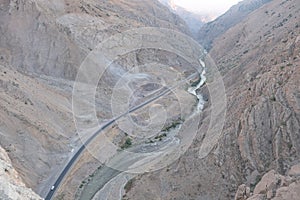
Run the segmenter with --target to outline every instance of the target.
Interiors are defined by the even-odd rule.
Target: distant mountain
[[[200,29],[206,22],[211,20],[211,17],[207,15],[202,15],[198,13],[194,13],[189,11],[182,7],[178,6],[174,4],[173,0],[159,0],[162,4],[166,6],[173,12],[178,15],[185,21],[189,28],[191,32],[194,37],[197,37],[198,33]]]
[[[272,0],[245,0],[233,6],[226,13],[219,17],[217,19],[202,26],[198,34],[197,38],[200,43],[207,49],[211,49],[213,40],[219,36],[224,33],[229,29],[240,22],[244,19],[251,13],[262,6],[263,5],[271,1]]]

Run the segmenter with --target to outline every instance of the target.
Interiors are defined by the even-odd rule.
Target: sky
[[[240,1],[242,0],[173,0],[173,3],[190,11],[196,12],[201,14],[205,14],[220,15],[224,13],[233,5],[234,5]]]

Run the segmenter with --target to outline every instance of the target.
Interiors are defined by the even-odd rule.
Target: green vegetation
[[[81,189],[87,182],[84,180],[83,180],[80,185],[79,188]]]
[[[134,178],[130,180],[129,180],[124,187],[126,193],[128,193],[132,187],[135,180]]]
[[[154,143],[155,142],[151,139],[147,142],[146,140],[146,144],[150,143]]]
[[[167,132],[172,129],[175,128],[183,122],[184,120],[180,118],[178,118],[178,119],[174,121],[169,125],[163,128],[162,131],[163,132]]]
[[[130,147],[131,145],[132,147],[132,140],[129,138],[128,137],[125,141],[125,143],[121,145],[121,149],[126,149]]]
[[[163,138],[167,136],[167,135],[168,134],[164,133],[160,135],[157,135],[154,139],[161,141],[162,141]]]
[[[287,124],[284,120],[283,122],[281,122],[282,127],[283,126],[287,126]]]
[[[276,97],[274,95],[270,97],[271,102],[272,101],[276,101]]]
[[[176,127],[184,122],[184,119],[183,119],[180,117],[174,121],[170,124],[165,126],[165,127],[160,131],[164,133],[157,135],[153,138],[148,140],[146,143],[146,144],[153,143],[158,140],[158,141],[162,141],[163,139],[163,138],[167,137],[167,132],[171,130],[172,129],[176,128]]]
[[[262,177],[258,176],[257,176],[254,184],[250,184],[250,191],[253,192],[256,185],[260,182]]]
[[[293,146],[293,144],[292,143],[288,143],[288,147],[290,151],[291,150]]]
[[[199,79],[191,84],[192,87],[195,87],[200,83],[201,79],[199,77]]]

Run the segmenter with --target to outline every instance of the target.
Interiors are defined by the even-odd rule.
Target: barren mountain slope
[[[39,200],[43,199],[41,198],[37,195],[30,189],[26,187],[19,175],[13,167],[9,158],[5,150],[0,147],[0,182],[1,180],[0,189],[0,199],[3,200]]]
[[[64,162],[73,147],[71,146],[76,144],[74,139],[75,128],[72,121],[71,102],[70,98],[72,89],[71,83],[66,82],[63,84],[55,80],[37,79],[31,76],[23,75],[7,65],[5,67],[0,65],[0,78],[1,92],[0,105],[1,109],[0,116],[1,123],[0,132],[0,144],[8,153],[12,161],[13,166],[17,170],[27,186],[36,189],[36,187],[41,186],[42,182],[50,176],[52,172],[58,170],[57,166]]]
[[[156,1],[142,1],[138,0],[122,1],[105,1],[87,0],[83,1],[59,0],[50,1],[46,0],[2,0],[0,4],[0,100],[0,144],[7,152],[12,161],[12,164],[19,173],[26,185],[39,193],[44,189],[50,188],[49,183],[53,182],[53,175],[61,170],[74,149],[80,143],[73,121],[71,100],[73,81],[81,62],[90,51],[100,42],[117,33],[137,27],[149,26],[169,28],[188,33],[184,22],[177,16],[161,5]],[[100,119],[109,118],[108,114],[107,96],[101,93],[99,112]],[[140,52],[140,54],[134,52],[130,62],[125,60],[123,65],[129,65],[148,56],[147,52]],[[117,77],[106,76],[109,81]],[[106,108],[101,107],[105,103]]]
[[[286,178],[291,181],[267,190],[254,189],[257,184],[264,174],[273,169],[285,177],[292,166],[300,162],[300,41],[300,2],[296,0],[274,0],[252,13],[244,20],[219,37],[214,43],[211,53],[224,77],[227,97],[227,112],[226,121],[221,139],[211,154],[206,159],[198,159],[198,152],[201,145],[201,138],[196,139],[193,146],[182,158],[167,169],[141,176],[133,181],[130,189],[126,195],[126,199],[234,199],[238,186],[244,183],[251,191],[248,196],[236,199],[246,199],[253,192],[262,194],[251,198],[264,199],[268,197],[276,199],[298,199],[298,196],[288,197],[286,191],[296,191],[299,186],[299,180]],[[209,119],[205,119],[204,124],[208,122]],[[263,179],[261,185],[267,180]],[[272,179],[271,183],[277,183]]]
[[[207,49],[210,50],[212,47],[212,42],[218,37],[224,33],[229,29],[237,24],[247,17],[250,13],[262,6],[266,3],[270,1],[271,0],[245,0],[240,2],[236,5],[232,6],[229,11],[228,11],[224,14],[215,20],[206,24],[202,27],[198,33],[197,38],[200,43]]]
[[[64,78],[74,79],[78,68],[81,62],[85,57],[89,51],[93,49],[97,44],[113,34],[135,27],[148,26],[170,28],[188,33],[186,27],[183,21],[156,0],[151,1],[145,0],[141,1],[137,0],[123,1],[107,1],[85,0],[86,1],[58,0],[51,1],[43,0],[2,0],[0,6],[0,58],[16,68],[21,70],[46,74]]]
[[[182,18],[186,23],[189,28],[191,33],[194,38],[198,38],[198,33],[200,29],[205,23],[206,21],[211,20],[210,17],[210,16],[204,14],[194,13],[189,11],[184,8],[174,4],[175,3],[171,0],[159,0],[162,4],[166,6],[173,12]]]

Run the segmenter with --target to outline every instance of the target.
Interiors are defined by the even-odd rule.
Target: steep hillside
[[[210,16],[198,14],[199,13],[194,13],[187,10],[186,9],[174,4],[175,3],[171,0],[159,0],[161,3],[168,7],[171,11],[175,13],[183,19],[186,23],[189,28],[191,33],[194,38],[196,38],[198,37],[198,33],[200,29],[205,23],[205,22],[209,20]]]
[[[147,1],[129,0],[131,1],[103,1],[89,0],[85,1],[57,0],[53,1],[41,0],[3,0],[0,5],[0,50],[1,60],[20,70],[27,72],[32,72],[41,73],[58,77],[74,79],[80,64],[89,51],[93,49],[97,44],[113,34],[135,27],[145,26],[170,28],[187,33],[186,25],[179,17],[155,0]],[[84,25],[86,29],[82,29]]]
[[[46,77],[38,79],[32,76],[28,76],[20,73],[10,66],[6,65],[4,66],[0,65],[0,81],[1,91],[0,106],[1,107],[0,116],[1,123],[0,130],[0,144],[6,151],[11,158],[13,167],[17,170],[27,186],[32,188],[36,191],[38,191],[37,187],[42,187],[42,183],[54,172],[57,170],[59,165],[64,163],[76,142],[75,137],[75,127],[72,121],[71,99],[72,83],[65,81],[53,79]]]
[[[41,198],[37,195],[30,189],[26,187],[19,175],[13,167],[11,161],[8,156],[4,149],[3,150],[1,146],[0,149],[0,182],[1,180],[0,189],[0,199],[3,200],[39,200],[43,199]]]
[[[210,119],[211,109],[209,101],[202,114],[202,120],[196,137],[187,152],[178,160],[166,168],[154,172],[138,175],[125,185],[125,199],[234,199],[241,200],[250,199],[297,200],[299,192],[300,134],[300,23],[300,0],[247,0],[234,7],[227,13],[204,27],[200,32],[200,40],[210,52],[224,78],[227,97],[227,111],[226,120],[221,139],[206,158],[200,158],[199,153]],[[189,34],[186,23],[168,9],[153,0],[112,0],[108,1],[90,0],[2,0],[0,4],[0,166],[0,199],[24,199],[28,198],[39,199],[28,187],[44,197],[58,174],[81,142],[75,128],[72,110],[72,91],[77,70],[85,57],[100,42],[117,33],[136,27],[148,26],[169,28]],[[140,102],[141,98],[157,89],[155,84],[143,85],[143,75],[147,75],[147,80],[156,81],[157,77],[168,77],[172,82],[177,81],[191,73],[191,66],[187,61],[172,53],[161,50],[146,49],[134,51],[120,57],[105,73],[104,80],[100,80],[95,100],[96,114],[100,123],[112,118],[111,101],[113,86],[121,76],[128,73],[132,79],[127,83],[137,89],[132,98],[130,103]],[[74,199],[93,176],[95,171],[101,168],[99,162],[86,151],[58,191],[58,199]],[[167,110],[172,118],[179,120],[178,115],[181,110],[175,107],[176,97],[171,95],[161,101],[163,105],[169,106]],[[111,130],[113,142],[125,145],[128,134],[114,126]],[[184,97],[183,113],[189,113],[195,103],[196,98],[185,91],[179,94]],[[128,71],[137,66],[143,66],[147,63],[155,63],[148,69],[141,69],[137,75]],[[201,89],[206,100],[210,100],[209,90],[205,87]],[[145,113],[141,112],[134,116],[133,120],[145,119]],[[157,62],[170,66],[164,70]],[[167,122],[176,127],[173,119]],[[195,49],[184,48],[188,53]],[[122,132],[122,137],[113,137]],[[88,189],[83,194],[91,195]],[[82,121],[90,122],[88,117]],[[155,139],[162,140],[163,135]],[[160,112],[154,113],[160,117]]]
[[[176,15],[163,6],[157,1],[123,0],[106,1],[90,0],[81,1],[65,0],[2,0],[0,4],[0,104],[0,144],[11,158],[13,167],[18,171],[24,183],[38,193],[44,195],[49,189],[57,174],[61,169],[81,141],[76,133],[72,112],[72,89],[77,71],[82,61],[86,56],[96,45],[114,34],[133,28],[146,26],[170,28],[181,32],[188,33],[188,29],[183,21]],[[101,88],[97,100],[97,113],[100,121],[111,117],[111,106],[107,104],[111,92],[110,85],[105,88]],[[134,63],[139,64],[150,52],[133,53],[130,61],[123,61],[124,66]],[[106,77],[108,81],[112,82],[116,76],[113,72]],[[159,54],[163,58],[167,55],[166,51]]]
[[[220,17],[219,17],[215,20],[204,25],[200,30],[197,36],[198,41],[208,50],[210,50],[212,46],[213,41],[219,36],[226,32],[229,29],[240,22],[244,19],[252,12],[258,8],[271,1],[272,0],[244,0],[235,5],[228,11]]]
[[[216,39],[210,52],[223,75],[227,97],[227,116],[221,139],[210,155],[204,159],[199,159],[197,155],[201,146],[201,138],[197,138],[191,148],[181,159],[164,170],[137,177],[131,184],[131,188],[126,195],[129,199],[232,199],[270,199],[298,199],[297,190],[299,186],[299,179],[291,176],[289,170],[295,171],[300,160],[300,55],[300,2],[296,0],[275,0],[253,12],[246,18]],[[267,189],[262,188],[267,184]],[[269,172],[272,168],[275,172]]]
[[[208,16],[198,14],[190,12],[185,9],[181,7],[177,6],[175,9],[175,13],[179,16],[185,21],[191,32],[191,33],[195,39],[196,37],[197,39],[198,33],[201,28],[205,23],[208,19],[207,20]]]

